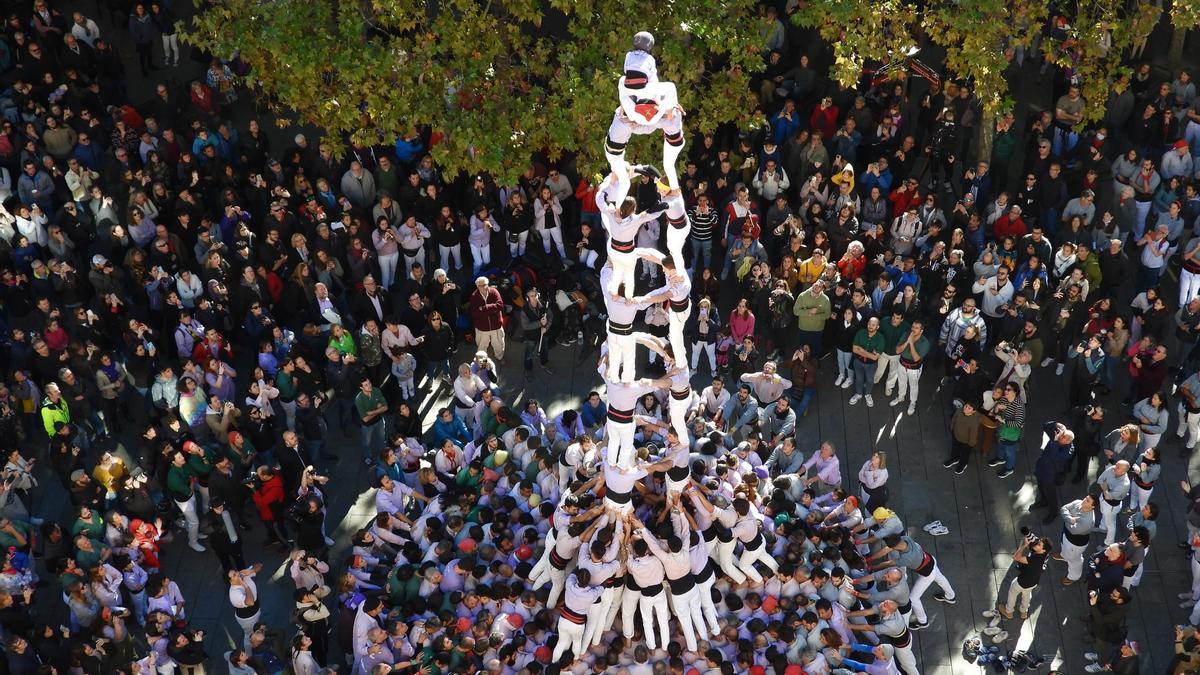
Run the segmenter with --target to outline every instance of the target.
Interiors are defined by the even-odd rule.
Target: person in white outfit
[[[640,611],[644,637],[647,647],[654,651],[660,643],[664,648],[669,644],[669,616],[666,592],[663,585],[666,577],[663,564],[651,551],[640,531],[635,529],[626,544],[627,552],[627,565],[626,590],[622,597],[621,608],[622,633],[627,640],[633,638],[635,609]],[[659,629],[656,636],[655,623]]]
[[[558,640],[550,661],[556,664],[569,649],[575,660],[583,655],[585,626],[589,613],[595,611],[593,606],[605,589],[601,586],[592,586],[590,573],[585,569],[579,569],[569,578],[566,589],[564,606],[559,609]]]
[[[486,206],[480,205],[469,221],[469,227],[468,242],[472,257],[473,275],[477,276],[482,268],[491,264],[491,232],[501,232],[501,228],[497,221],[488,211]],[[445,267],[445,257],[443,253],[443,267]]]
[[[613,200],[617,182],[617,174],[609,174],[595,194],[595,203],[608,234],[608,260],[614,270],[605,289],[611,295],[617,295],[617,289],[623,285],[626,299],[633,299],[637,256],[635,252],[635,239],[642,224],[657,218],[666,208],[666,204],[661,204],[647,211],[636,213],[636,200],[628,196],[618,203]]]
[[[1061,543],[1061,552],[1058,558],[1067,564],[1067,575],[1060,581],[1063,586],[1070,585],[1080,580],[1083,572],[1084,558],[1091,534],[1096,528],[1096,499],[1091,494],[1081,499],[1068,503],[1061,508],[1060,513],[1064,523],[1064,530]]]
[[[669,320],[668,337],[675,362],[680,365],[687,362],[687,353],[684,338],[684,329],[691,312],[690,296],[692,285],[684,267],[678,263],[678,259],[673,255],[669,257],[654,249],[637,249],[637,255],[644,260],[656,263],[663,267],[666,285],[655,290],[643,297],[634,300],[643,300],[653,304],[666,300],[668,304],[668,316]]]
[[[558,197],[554,195],[550,187],[543,185],[538,196],[533,202],[534,227],[542,239],[545,254],[550,254],[552,243],[557,248],[560,258],[565,261],[567,257],[562,235],[561,218],[563,209]]]
[[[760,561],[774,572],[778,572],[778,564],[771,555],[762,534],[762,525],[757,515],[751,514],[749,501],[740,497],[733,500],[733,509],[738,517],[732,528],[733,537],[742,543],[743,551],[736,564],[743,574],[757,584],[763,582],[763,578],[753,564]]]
[[[625,146],[633,134],[646,135],[661,130],[664,134],[663,159],[663,171],[672,192],[679,190],[676,162],[684,146],[682,127],[683,109],[679,106],[676,88],[672,82],[659,82],[655,59],[650,53],[654,45],[653,35],[645,31],[635,34],[633,42],[634,49],[625,55],[623,74],[618,83],[619,105],[615,111],[606,139],[605,153],[612,171],[619,174],[626,166],[624,155]],[[622,200],[625,194],[618,194]]]
[[[617,558],[624,540],[625,520],[618,520],[607,545],[600,536],[588,543],[588,553],[579,561],[576,570],[588,570],[592,585],[603,587],[603,591],[594,608],[588,612],[582,642],[584,646],[600,643],[603,634],[609,627],[609,616],[616,616],[613,611],[614,601],[618,601],[623,587],[623,578],[622,564]],[[602,530],[601,534],[608,534],[610,530]]]
[[[607,453],[608,463],[614,466],[628,469],[633,467],[635,454],[633,445],[636,428],[634,421],[634,410],[640,397],[655,390],[669,387],[671,383],[670,377],[666,377],[653,380],[645,378],[628,383],[612,381],[613,371],[610,367],[605,376],[608,398],[608,406],[605,435],[609,443]]]
[[[922,599],[923,594],[931,586],[936,583],[942,591],[940,595],[935,595],[935,599],[950,604],[956,603],[956,595],[952,586],[940,569],[935,558],[923,549],[917,542],[906,535],[892,534],[884,538],[884,546],[869,559],[869,561],[894,555],[891,559],[876,563],[874,567],[878,569],[894,566],[907,569],[914,574],[910,597],[913,615],[909,626],[914,629],[924,628],[928,622]]]

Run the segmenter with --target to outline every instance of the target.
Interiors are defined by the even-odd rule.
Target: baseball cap
[[[465,553],[473,553],[477,548],[477,542],[472,538],[468,537],[463,539],[459,544],[460,550]]]
[[[98,267],[104,266],[108,263],[108,259],[104,256],[100,254],[97,254],[92,257],[92,265]]]
[[[507,621],[515,630],[520,630],[524,624],[524,618],[518,614],[509,614],[505,616]]]
[[[71,483],[78,482],[86,476],[86,472],[81,469],[77,469],[70,474]]]

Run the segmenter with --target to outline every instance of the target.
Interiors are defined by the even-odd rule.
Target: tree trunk
[[[1172,36],[1168,53],[1168,63],[1172,66],[1178,66],[1182,64],[1184,51],[1187,35],[1190,30],[1186,27],[1180,26],[1173,29]]]
[[[995,113],[985,107],[982,113],[980,128],[978,159],[982,161],[986,161],[990,163],[995,132]]]

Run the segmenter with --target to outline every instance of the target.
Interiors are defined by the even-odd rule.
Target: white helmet
[[[655,42],[654,37],[650,32],[642,31],[635,34],[633,38],[633,45],[634,49],[646,52],[650,52],[653,48]]]

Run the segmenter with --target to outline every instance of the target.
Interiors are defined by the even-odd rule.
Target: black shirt
[[[1029,552],[1027,555],[1027,562],[1024,564],[1018,564],[1018,570],[1017,581],[1023,588],[1031,588],[1038,584],[1047,564],[1048,557],[1048,553],[1037,553]]]

